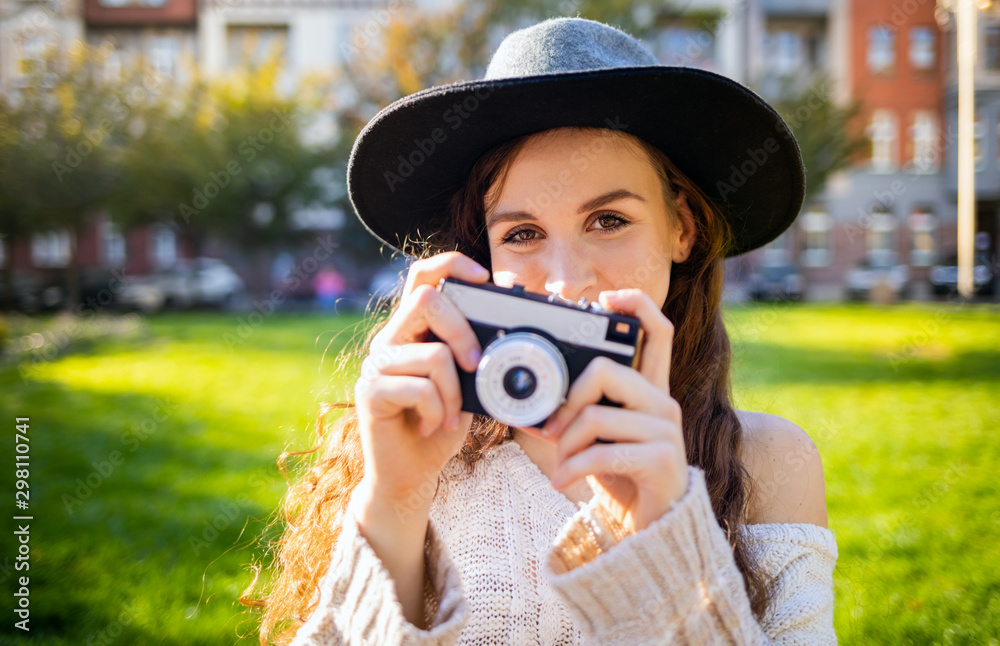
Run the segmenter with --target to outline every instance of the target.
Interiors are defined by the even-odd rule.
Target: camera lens
[[[569,378],[568,368],[558,348],[543,336],[526,330],[518,330],[498,337],[486,347],[476,373],[475,386],[477,396],[486,413],[501,423],[520,427],[535,426],[545,421],[562,403],[568,390]]]
[[[508,395],[516,399],[520,400],[528,398],[535,390],[537,383],[535,376],[529,369],[520,366],[511,369],[505,374],[503,382],[504,388]]]

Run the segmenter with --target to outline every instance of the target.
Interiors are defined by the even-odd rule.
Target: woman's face
[[[643,150],[631,141],[607,130],[599,132],[559,129],[529,140],[513,160],[499,195],[486,217],[494,282],[500,286],[523,285],[529,291],[555,293],[574,301],[583,297],[595,302],[600,291],[639,287],[661,306],[665,301],[669,287],[671,263],[686,260],[694,239],[692,219],[683,198],[678,200],[678,208],[686,227],[672,226],[660,178]]]

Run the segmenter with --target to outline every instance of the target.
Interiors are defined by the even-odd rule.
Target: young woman
[[[720,313],[724,258],[764,245],[789,226],[802,204],[804,180],[798,147],[775,111],[742,86],[706,71],[664,67],[632,37],[605,25],[581,19],[553,19],[511,34],[501,44],[484,79],[426,90],[387,107],[364,129],[352,154],[348,183],[357,213],[375,236],[418,257],[389,316],[371,342],[355,390],[355,401],[323,437],[322,457],[289,492],[276,580],[264,604],[261,643],[328,644],[705,644],[834,643],[832,575],[838,551],[827,521],[822,465],[817,450],[803,429],[778,416],[734,410],[730,402],[730,348]],[[571,385],[565,402],[543,428],[514,428],[463,411],[457,369],[475,372],[482,350],[467,320],[436,287],[445,276],[590,300],[640,319],[646,337],[636,369],[598,358]],[[622,407],[598,405],[604,396]]]

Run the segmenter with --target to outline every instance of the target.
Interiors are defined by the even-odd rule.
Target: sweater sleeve
[[[431,519],[429,523],[425,543],[425,620],[431,620],[428,630],[421,630],[406,620],[391,576],[361,532],[353,515],[347,512],[332,558],[330,569],[321,581],[319,605],[297,632],[290,646],[372,645],[443,646],[454,644],[469,618],[469,609],[463,594],[458,573]]]
[[[591,643],[653,644],[680,643],[690,644],[825,645],[838,643],[833,626],[833,571],[838,553],[833,532],[812,524],[773,524],[742,526],[758,566],[769,580],[775,598],[761,623],[754,617],[741,574],[736,565],[729,542],[713,514],[702,470],[689,464],[689,489],[661,518],[639,532],[626,535],[594,500],[582,507],[564,526],[550,552],[546,575],[555,591],[560,595]]]

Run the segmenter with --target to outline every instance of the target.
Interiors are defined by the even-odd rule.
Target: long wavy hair
[[[735,528],[746,522],[753,489],[752,479],[739,458],[744,433],[732,403],[730,376],[731,349],[721,314],[724,260],[732,242],[731,229],[719,209],[660,149],[630,134],[602,129],[581,129],[629,140],[643,150],[659,176],[672,225],[681,226],[677,192],[684,191],[696,228],[694,245],[686,261],[673,264],[667,299],[661,309],[675,328],[670,370],[670,393],[681,405],[687,462],[703,469],[714,514],[726,534],[756,617],[762,619],[772,598],[766,578],[756,569],[744,537]],[[289,488],[280,508],[284,529],[279,539],[266,546],[271,557],[269,590],[259,599],[251,596],[263,568],[252,564],[255,576],[239,600],[245,605],[263,608],[259,632],[261,644],[286,644],[317,607],[319,582],[329,569],[330,553],[338,537],[346,504],[365,471],[356,412],[351,402],[321,405],[316,425],[318,444],[309,450],[279,455],[278,468],[285,474],[285,460],[292,455],[313,455],[300,465],[301,474]],[[451,199],[449,209],[433,227],[437,233],[406,247],[408,254],[423,257],[450,250],[459,250],[488,268],[491,264],[483,219],[502,186],[512,162],[530,138],[546,135],[545,131],[503,142],[480,158]],[[491,419],[477,415],[458,457],[467,472],[491,449],[513,439],[511,429]],[[354,364],[388,317],[383,315],[356,349],[344,353],[341,365]],[[391,315],[399,306],[398,294],[382,305],[381,313]]]

